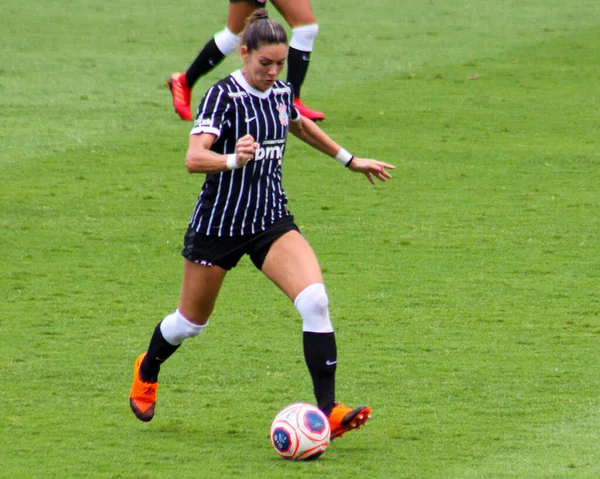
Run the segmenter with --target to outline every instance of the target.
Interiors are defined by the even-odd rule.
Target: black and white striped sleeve
[[[194,135],[202,133],[209,133],[214,135],[218,138],[221,135],[225,116],[230,107],[229,96],[220,88],[213,86],[206,93],[199,105],[194,125],[189,135]]]

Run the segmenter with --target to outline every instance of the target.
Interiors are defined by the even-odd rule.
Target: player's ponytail
[[[249,52],[259,49],[262,45],[283,44],[288,44],[288,39],[285,30],[281,24],[269,18],[267,9],[262,8],[257,10],[247,18],[245,30],[243,31],[241,39],[241,44],[246,46]]]

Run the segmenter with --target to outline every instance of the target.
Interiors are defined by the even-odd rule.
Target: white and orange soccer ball
[[[320,409],[313,405],[305,403],[295,403],[284,408],[277,414],[272,424],[270,434],[272,444],[279,455],[286,459],[301,460],[315,459],[324,453],[330,443],[330,427],[328,419]]]

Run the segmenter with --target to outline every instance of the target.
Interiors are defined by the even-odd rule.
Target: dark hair
[[[262,45],[283,44],[288,44],[288,40],[286,32],[282,25],[268,17],[268,13],[266,9],[262,8],[257,10],[246,19],[246,26],[241,38],[241,44],[246,46],[249,52],[259,49]]]

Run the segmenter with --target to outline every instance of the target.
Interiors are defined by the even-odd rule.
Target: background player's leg
[[[274,5],[292,29],[288,59],[288,68],[287,81],[292,85],[296,101],[296,107],[302,115],[314,121],[325,119],[325,114],[306,107],[301,101],[301,89],[307,73],[315,39],[318,33],[318,24],[311,5],[310,0],[271,0]]]
[[[272,3],[292,29],[299,26],[315,24],[317,23],[310,0],[271,0]]]
[[[186,83],[191,90],[199,78],[213,69],[228,55],[236,51],[239,46],[239,35],[243,30],[246,18],[254,12],[257,8],[244,1],[231,3],[229,5],[226,29],[216,34],[203,48],[185,73]]]
[[[173,99],[173,107],[182,120],[190,122],[193,118],[191,110],[191,91],[197,80],[216,67],[227,55],[236,51],[239,46],[239,35],[243,30],[246,19],[257,8],[244,1],[229,4],[227,27],[218,33],[206,43],[185,73],[173,73],[169,79],[168,83]]]

